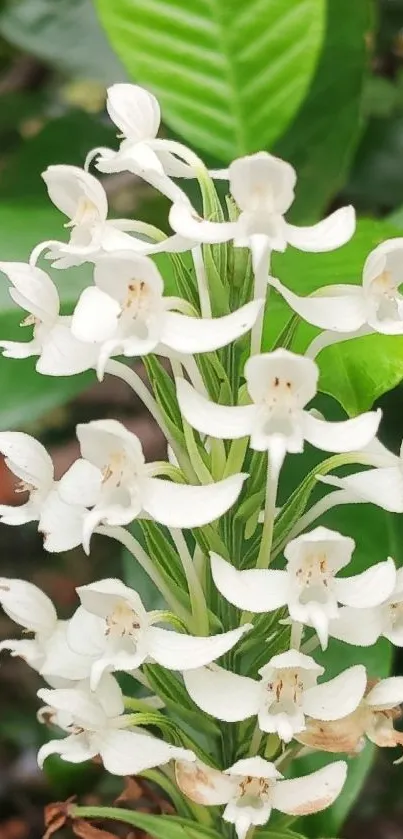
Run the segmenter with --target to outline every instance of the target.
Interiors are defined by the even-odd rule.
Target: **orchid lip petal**
[[[333,250],[348,242],[352,237],[355,231],[356,223],[355,212],[353,206],[347,206],[337,210],[325,219],[310,227],[298,227],[287,223],[286,234],[288,242],[295,247],[303,251],[310,252],[324,252]]]

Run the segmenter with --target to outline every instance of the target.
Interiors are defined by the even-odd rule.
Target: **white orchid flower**
[[[39,373],[55,376],[73,375],[89,369],[95,365],[97,354],[96,349],[83,343],[71,334],[71,317],[60,315],[60,302],[57,288],[44,270],[25,263],[0,262],[0,271],[6,274],[12,285],[9,290],[11,298],[29,314],[21,323],[21,327],[33,327],[33,340],[26,342],[0,340],[0,345],[6,357],[17,358],[39,357],[35,367]]]
[[[179,236],[173,236],[158,244],[151,244],[129,235],[129,231],[136,231],[136,223],[123,219],[108,219],[108,203],[106,193],[101,183],[92,175],[79,167],[67,165],[50,165],[42,175],[48,190],[49,196],[54,205],[69,219],[65,226],[72,229],[69,243],[54,241],[43,242],[31,253],[31,262],[35,262],[41,252],[47,250],[47,258],[52,260],[55,267],[65,268],[79,265],[87,261],[94,261],[102,254],[117,250],[132,249],[141,254],[145,254],[188,249],[190,243]]]
[[[386,638],[397,647],[403,647],[403,568],[396,570],[396,578],[393,590],[384,597],[381,603],[375,604],[368,608],[357,608],[359,604],[351,604],[347,607],[340,610],[337,620],[331,620],[329,626],[329,634],[333,637],[355,646],[371,646],[382,636]]]
[[[28,500],[20,506],[0,505],[0,522],[14,526],[34,521],[39,521],[38,530],[44,535],[44,547],[51,552],[58,552],[71,549],[81,544],[83,537],[83,528],[84,516],[87,512],[82,499],[78,497],[73,505],[67,504],[60,498],[58,490],[61,483],[54,481],[53,463],[46,449],[33,437],[22,432],[0,432],[0,451],[5,457],[6,465],[19,480],[16,490],[17,493],[28,492]]]
[[[152,94],[140,86],[126,83],[117,83],[108,88],[106,106],[111,119],[122,133],[118,136],[123,139],[117,152],[105,147],[95,148],[87,157],[87,165],[95,156],[97,169],[105,173],[128,171],[142,178],[166,195],[173,201],[187,200],[185,194],[172,182],[171,178],[195,178],[195,168],[177,156],[181,149],[178,144],[165,139],[156,139],[160,127],[161,117],[159,102]],[[209,173],[214,177],[228,178],[227,169]],[[187,149],[186,158],[191,159],[192,153]]]
[[[353,666],[331,680],[317,685],[317,680],[325,671],[312,658],[292,649],[274,657],[258,671],[261,677],[259,681],[227,671],[215,665],[194,670],[184,673],[185,685],[191,698],[206,713],[225,722],[236,722],[257,715],[260,731],[276,734],[286,743],[290,742],[296,733],[306,730],[306,716],[322,720],[335,720],[352,713],[360,703],[366,688],[366,670],[362,665]]]
[[[296,735],[298,741],[312,748],[327,752],[338,753],[342,752],[352,755],[360,753],[365,745],[365,737],[378,746],[384,748],[393,748],[399,745],[403,745],[403,733],[394,729],[394,722],[402,717],[401,706],[403,702],[403,677],[391,677],[386,679],[369,682],[367,691],[356,710],[340,721],[324,722],[312,719],[308,720],[306,730]]]
[[[67,644],[67,621],[58,620],[55,608],[51,600],[43,591],[33,584],[20,579],[0,578],[0,603],[5,613],[14,621],[22,627],[25,633],[34,633],[32,638],[3,640],[0,644],[0,651],[7,650],[13,656],[21,657],[34,669],[50,682],[83,679],[89,675],[92,661],[84,655],[73,652]]]
[[[304,409],[316,394],[319,372],[316,364],[311,360],[283,349],[278,349],[273,352],[250,357],[245,366],[245,375],[248,391],[253,404],[242,406],[226,406],[215,404],[199,393],[183,379],[176,379],[178,402],[184,418],[199,432],[221,439],[237,439],[247,436],[251,438],[250,444],[253,449],[260,451],[268,450],[275,460],[281,460],[286,452],[297,453],[303,451],[304,439],[321,450],[333,452],[344,452],[362,449],[372,440],[377,431],[381,416],[380,411],[365,413],[358,417],[340,422],[327,422]]]
[[[317,354],[322,347],[347,337],[374,332],[390,335],[403,334],[403,297],[398,289],[403,280],[402,262],[403,250],[403,238],[386,240],[369,254],[363,269],[362,285],[331,285],[324,287],[311,296],[301,297],[288,289],[277,279],[270,277],[269,282],[284,298],[295,312],[308,323],[336,334],[332,336],[322,335],[312,344],[309,351],[310,355]]]
[[[163,614],[157,611],[147,612],[137,592],[117,579],[105,579],[76,589],[82,604],[70,621],[68,629],[68,642],[72,650],[93,657],[94,661],[91,671],[91,686],[95,688],[104,671],[132,671],[149,659],[168,669],[182,671],[203,666],[218,658],[232,648],[251,626],[246,625],[222,634],[209,637],[195,637],[160,628],[154,625],[163,621]]]
[[[190,751],[172,746],[154,737],[128,729],[128,718],[124,714],[123,696],[120,688],[112,676],[105,674],[96,692],[92,692],[83,685],[71,688],[39,689],[38,695],[46,704],[46,715],[69,734],[66,738],[50,741],[41,747],[38,754],[38,762],[41,768],[48,755],[57,754],[66,762],[79,763],[100,756],[106,770],[115,775],[124,776],[135,774],[166,763],[173,759],[193,760],[195,755]]]
[[[286,222],[284,215],[293,203],[296,172],[290,164],[266,152],[261,152],[234,160],[229,167],[229,179],[230,191],[240,210],[237,222],[213,222],[201,219],[187,202],[176,202],[171,209],[169,219],[171,227],[181,235],[197,242],[210,243],[234,240],[235,246],[250,247],[257,256],[267,245],[267,250],[285,251],[288,243],[304,251],[329,251],[341,246],[351,238],[355,229],[355,213],[352,207],[342,208],[312,227],[297,227]]]
[[[202,526],[222,516],[234,503],[241,491],[246,475],[241,473],[217,482],[200,486],[178,484],[156,477],[158,466],[145,463],[140,439],[115,420],[100,420],[78,425],[76,430],[81,450],[82,458],[76,461],[59,482],[58,491],[62,500],[69,505],[83,504],[93,509],[85,515],[83,536],[86,549],[94,529],[102,522],[109,525],[126,525],[138,516],[148,516],[169,527],[178,528],[190,528]]]
[[[178,307],[178,299],[163,296],[164,285],[161,274],[151,259],[125,251],[98,259],[94,269],[94,286],[86,288],[79,299],[72,319],[72,332],[79,340],[97,343],[100,347],[98,366],[98,375],[102,375],[107,361],[113,355],[142,356],[152,352],[190,354],[213,351],[232,342],[251,329],[263,305],[263,300],[250,302],[231,314],[214,319],[190,317],[171,309]]]
[[[319,476],[320,482],[348,492],[352,499],[356,498],[358,502],[367,502],[372,503],[390,512],[397,513],[403,513],[403,443],[398,456],[391,452],[376,440],[377,445],[372,453],[372,446],[368,448],[369,459],[376,468],[361,471],[344,477],[330,476]]]
[[[336,574],[349,563],[355,546],[354,540],[335,531],[322,527],[317,528],[289,542],[284,551],[287,562],[286,570],[255,569],[240,571],[216,554],[211,552],[211,564],[213,577],[216,587],[229,602],[241,609],[254,613],[269,612],[287,605],[291,620],[303,624],[312,625],[316,630],[323,650],[327,648],[330,623],[337,625],[340,613],[338,603],[353,607],[359,623],[364,610],[382,604],[391,595],[396,583],[396,570],[392,559],[379,563],[352,577],[336,578]]]
[[[306,815],[324,810],[333,803],[340,793],[346,780],[347,766],[344,761],[335,762],[311,774],[291,780],[285,780],[274,764],[258,757],[240,760],[223,773],[198,761],[191,763],[181,761],[176,763],[176,778],[179,787],[184,794],[197,803],[206,806],[226,805],[223,815],[224,820],[235,825],[238,839],[245,839],[250,826],[266,825],[273,809],[292,816]]]

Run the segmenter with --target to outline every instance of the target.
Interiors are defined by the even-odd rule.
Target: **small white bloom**
[[[0,651],[7,650],[14,656],[19,656],[51,683],[81,679],[89,675],[91,660],[82,654],[74,653],[67,644],[67,621],[58,620],[55,608],[50,598],[36,586],[23,580],[7,578],[0,578],[0,604],[7,615],[27,632],[35,637],[18,640],[5,640],[0,643]]]
[[[43,242],[34,250],[30,260],[34,262],[41,251],[47,250],[47,258],[52,260],[55,267],[62,268],[76,266],[88,261],[94,261],[102,254],[117,250],[133,250],[141,254],[157,253],[163,251],[187,250],[190,243],[179,236],[173,236],[157,244],[149,244],[128,234],[136,229],[136,224],[126,219],[108,219],[108,205],[106,193],[101,183],[92,175],[79,167],[66,165],[53,165],[48,167],[42,175],[47,187],[50,198],[55,205],[69,220],[65,226],[72,229],[69,243],[55,241]]]
[[[171,352],[189,354],[212,351],[232,342],[251,329],[263,305],[263,300],[249,303],[229,315],[213,319],[190,317],[172,310],[179,303],[176,299],[163,296],[163,279],[158,269],[151,259],[125,251],[121,251],[98,259],[94,269],[94,286],[85,289],[78,302],[72,319],[72,332],[79,340],[96,343],[100,346],[98,366],[98,374],[102,375],[107,361],[112,355],[143,356],[151,352],[167,354]]]
[[[158,468],[153,464],[146,464],[139,438],[115,420],[99,420],[77,426],[77,435],[80,445],[82,458],[75,462],[59,482],[58,489],[61,498],[66,504],[73,505],[83,504],[93,508],[84,518],[84,546],[88,549],[89,541],[94,530],[101,522],[110,525],[127,525],[135,518],[144,514],[169,527],[190,528],[202,526],[220,517],[231,507],[239,495],[246,475],[239,474],[215,483],[199,486],[178,484],[154,476]]]
[[[303,450],[304,439],[323,451],[340,452],[358,450],[365,447],[376,434],[381,416],[380,411],[365,413],[358,417],[340,422],[328,422],[305,410],[305,406],[312,400],[316,393],[319,372],[316,364],[311,360],[283,349],[278,349],[271,353],[252,356],[245,365],[245,375],[248,391],[253,404],[244,406],[225,406],[212,403],[183,379],[176,379],[177,395],[182,414],[189,423],[200,432],[221,439],[237,439],[250,435],[252,448],[258,451],[269,450],[273,456],[283,456],[285,452],[297,453]]]
[[[306,730],[296,735],[298,741],[312,748],[334,753],[344,752],[352,755],[360,753],[365,744],[365,737],[379,747],[393,748],[399,745],[403,745],[403,734],[394,728],[394,722],[402,716],[400,705],[403,701],[403,677],[391,677],[383,680],[377,680],[369,682],[365,694],[357,708],[350,714],[342,720],[330,722],[324,722],[313,719],[308,720]]]
[[[403,513],[403,443],[401,447],[399,456],[389,451],[377,441],[372,454],[372,446],[368,448],[371,461],[375,468],[356,473],[340,478],[336,476],[320,476],[319,480],[323,483],[345,491],[359,502],[370,502],[390,512]]]
[[[119,137],[123,139],[117,152],[105,147],[93,149],[87,157],[87,165],[96,156],[96,167],[102,172],[108,173],[128,171],[142,178],[159,190],[173,201],[187,200],[185,194],[172,182],[171,178],[194,178],[196,169],[177,156],[180,150],[178,143],[174,145],[176,154],[172,153],[172,144],[169,140],[157,139],[161,118],[159,103],[153,95],[140,86],[126,83],[118,83],[109,87],[107,93],[107,108],[110,118],[121,131]],[[227,179],[228,175],[226,169],[210,173],[214,177]]]
[[[286,743],[290,742],[297,733],[306,729],[306,716],[322,720],[338,719],[354,711],[363,697],[366,686],[366,669],[360,665],[351,667],[332,680],[317,685],[317,679],[325,671],[312,658],[293,649],[272,658],[259,672],[261,677],[259,681],[227,671],[214,665],[184,673],[185,685],[193,701],[205,712],[216,718],[229,722],[239,721],[257,715],[260,731],[275,733]]]
[[[83,523],[86,510],[82,496],[78,498],[72,506],[62,501],[58,492],[59,483],[54,481],[53,463],[47,451],[36,439],[25,433],[24,432],[0,432],[0,451],[5,457],[6,464],[10,470],[20,480],[15,492],[29,492],[28,500],[20,506],[0,505],[0,519],[4,524],[18,525],[34,521],[39,521],[38,529],[44,535],[44,547],[51,552],[58,552],[68,550],[81,544],[83,536]]]
[[[330,285],[321,289],[312,296],[300,297],[285,287],[278,279],[270,278],[269,282],[284,298],[295,312],[308,322],[320,328],[343,334],[357,333],[366,327],[366,333],[371,332],[393,335],[403,334],[403,297],[399,290],[403,277],[402,266],[403,238],[387,240],[372,251],[364,264],[362,285]]]
[[[229,167],[230,191],[240,210],[238,221],[218,223],[201,219],[187,202],[178,202],[172,206],[169,219],[172,228],[182,235],[195,241],[209,243],[233,240],[235,245],[260,250],[262,241],[266,242],[269,250],[285,251],[288,243],[304,251],[327,251],[339,247],[351,238],[355,229],[355,213],[352,207],[342,208],[312,227],[297,227],[285,221],[284,216],[293,202],[296,172],[290,164],[266,152],[259,153],[234,160]]]
[[[327,647],[330,623],[337,627],[340,614],[338,603],[353,607],[360,623],[363,610],[383,603],[391,594],[396,583],[396,570],[392,559],[378,563],[360,574],[350,577],[337,578],[336,574],[349,563],[355,544],[353,540],[327,528],[318,528],[289,542],[284,551],[287,562],[286,570],[274,570],[256,569],[240,571],[216,554],[211,554],[212,573],[215,584],[220,592],[231,603],[242,609],[255,613],[269,612],[287,605],[291,620],[314,626],[323,649]]]
[[[158,611],[146,612],[138,593],[117,579],[105,579],[88,585],[79,587],[77,591],[82,604],[69,623],[68,642],[73,650],[92,657],[94,661],[91,671],[91,684],[94,688],[105,671],[132,671],[149,659],[168,669],[183,670],[204,666],[231,649],[251,626],[247,625],[220,635],[208,637],[195,637],[156,627],[154,624],[161,622],[161,615]]]
[[[192,763],[176,762],[176,777],[179,788],[194,802],[207,806],[226,805],[223,815],[224,820],[235,825],[238,839],[244,839],[251,825],[266,825],[274,808],[285,814],[295,816],[306,815],[324,810],[333,803],[342,790],[347,775],[347,764],[343,761],[338,761],[308,775],[291,780],[285,780],[274,764],[258,756],[238,761],[223,773],[198,761]]]
[[[382,598],[382,602],[369,608],[356,608],[361,604],[354,604],[340,610],[337,620],[331,620],[329,626],[329,635],[352,645],[367,647],[371,646],[382,636],[386,638],[397,647],[403,647],[403,569],[397,569],[396,574],[396,580],[392,592]]]
[[[9,290],[12,300],[29,314],[21,323],[21,327],[33,327],[33,340],[26,342],[0,340],[0,346],[3,350],[3,355],[13,358],[25,358],[33,356],[39,356],[36,366],[37,371],[43,374],[55,376],[72,375],[88,370],[96,364],[96,349],[83,343],[71,334],[71,317],[59,315],[60,301],[56,287],[46,272],[39,268],[25,263],[1,262],[0,270],[6,274],[12,284]]]
[[[154,737],[128,729],[127,718],[124,714],[123,695],[117,683],[112,676],[105,674],[96,692],[91,692],[84,683],[74,688],[40,689],[37,694],[46,703],[45,714],[68,734],[66,738],[51,741],[42,746],[38,754],[38,762],[41,767],[48,756],[52,754],[59,754],[63,760],[74,763],[79,763],[100,755],[106,770],[112,774],[123,776],[135,774],[166,763],[172,759],[182,759],[192,761],[195,757],[190,751],[172,746]]]

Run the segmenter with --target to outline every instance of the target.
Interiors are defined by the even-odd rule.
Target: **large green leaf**
[[[317,357],[321,373],[319,386],[322,391],[335,397],[351,416],[369,408],[377,398],[397,385],[403,379],[403,337],[374,335],[341,343],[326,349]],[[287,286],[300,295],[308,295],[320,287],[336,283],[360,283],[364,261],[371,250],[384,240],[401,234],[399,229],[389,222],[364,219],[358,222],[356,234],[348,244],[338,250],[325,254],[302,253],[290,248],[283,254],[276,254],[273,258],[273,273]],[[265,324],[264,343],[266,347],[272,346],[277,336],[291,315],[291,310],[278,295],[270,294]],[[304,351],[317,330],[301,322],[293,347],[296,351]]]
[[[96,6],[112,44],[133,79],[150,87],[160,99],[165,121],[189,142],[226,162],[234,157],[270,146],[284,131],[304,98],[314,71],[322,39],[324,19],[325,0],[248,0],[194,0],[191,4],[186,0],[102,0],[96,0]]]
[[[123,80],[124,71],[119,61],[109,46],[95,13],[91,0],[13,0],[9,0],[3,6],[0,16],[0,31],[3,37],[20,48],[51,64],[63,72],[76,77],[99,80],[105,83]]]
[[[360,132],[361,101],[367,64],[366,40],[371,20],[371,0],[328,0],[326,31],[320,58],[310,91],[298,114],[274,149],[278,155],[293,163],[298,172],[298,184],[295,203],[292,209],[293,218],[307,220],[321,216],[329,201],[343,184]]]
[[[220,839],[220,834],[202,825],[187,819],[171,816],[145,814],[140,812],[121,808],[105,807],[78,807],[74,806],[69,810],[73,818],[97,818],[117,820],[141,829],[157,839]]]

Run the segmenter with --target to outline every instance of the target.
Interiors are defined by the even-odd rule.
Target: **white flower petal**
[[[13,300],[22,308],[36,316],[39,320],[44,322],[56,318],[59,313],[59,297],[56,287],[45,271],[28,263],[8,262],[0,262],[0,271],[4,272],[14,287],[10,289],[10,294]]]
[[[66,504],[60,497],[56,489],[47,496],[46,502],[43,506],[39,520],[38,531],[43,534],[44,540],[44,546],[47,551],[56,553],[69,550],[81,544],[83,539],[83,528],[85,508]]]
[[[204,637],[187,635],[151,626],[147,631],[147,644],[149,655],[159,664],[167,669],[180,670],[193,670],[204,666],[219,658],[229,650],[233,648],[246,632],[251,629],[251,624],[246,624],[238,628],[215,636]]]
[[[236,236],[238,229],[237,223],[233,222],[216,222],[206,221],[197,214],[190,204],[183,201],[175,203],[172,205],[169,215],[169,223],[173,230],[191,241],[202,243],[220,243],[229,241]]]
[[[283,214],[288,210],[294,199],[294,189],[296,182],[296,171],[289,163],[266,152],[259,152],[236,159],[230,164],[228,172],[229,176],[231,193],[241,210],[246,211],[256,209],[256,203],[261,204],[263,209],[270,208],[272,212]]]
[[[69,646],[73,652],[88,656],[95,658],[103,655],[107,642],[107,638],[105,633],[106,627],[104,618],[92,613],[80,605],[68,623],[67,628],[67,641]]]
[[[12,657],[20,657],[32,668],[39,672],[44,660],[43,646],[35,639],[24,639],[22,640],[5,640],[0,643],[0,652],[7,650]]]
[[[384,602],[392,593],[394,589],[396,581],[396,571],[394,562],[390,557],[387,561],[378,563],[362,572],[362,573],[350,578],[338,578],[334,580],[334,588],[338,601],[344,605],[358,609],[376,606]]]
[[[351,491],[358,496],[357,498],[373,503],[389,512],[403,512],[403,472],[398,465],[390,467],[371,469],[341,478],[327,476],[320,481]]]
[[[100,617],[107,617],[113,610],[124,602],[129,604],[134,611],[142,618],[146,617],[146,613],[140,597],[134,589],[126,585],[119,578],[106,578],[87,585],[77,586],[77,592],[80,598],[81,603],[86,610]]]
[[[80,341],[95,342],[101,342],[109,339],[114,336],[118,325],[118,319],[121,312],[121,308],[118,303],[107,294],[97,287],[88,287],[81,294],[77,304],[72,318],[71,327],[73,335]]]
[[[60,497],[66,504],[90,507],[96,504],[102,484],[102,473],[98,468],[86,460],[79,458],[72,465],[63,476],[58,483],[57,487]]]
[[[47,486],[52,484],[54,471],[52,461],[46,449],[34,438],[29,435],[22,432],[0,432],[0,451],[5,457],[8,468],[23,481],[36,487]]]
[[[241,721],[257,714],[259,707],[261,688],[260,684],[253,679],[235,674],[218,667],[205,667],[185,672],[183,677],[187,691],[195,703],[206,713],[218,719],[229,722]]]
[[[238,439],[250,435],[256,414],[256,409],[255,405],[241,406],[223,406],[212,402],[194,388],[184,378],[177,378],[176,383],[178,403],[184,417],[191,426],[200,432],[219,439]]]
[[[193,486],[174,483],[160,478],[149,478],[145,483],[143,502],[144,510],[157,521],[169,527],[180,528],[186,528],[201,527],[221,517],[234,503],[238,498],[247,475],[240,473],[214,483],[198,486]]]
[[[357,609],[346,607],[339,610],[338,618],[334,619],[329,622],[329,632],[330,636],[355,646],[360,646],[364,647],[371,646],[376,642],[383,632],[384,621],[381,607],[376,607],[369,609]]]
[[[379,410],[364,413],[357,417],[342,422],[328,422],[320,419],[305,411],[303,413],[303,423],[305,439],[316,447],[324,451],[335,452],[346,452],[364,449],[376,435],[382,415],[380,408]]]
[[[38,520],[40,512],[40,505],[29,499],[25,504],[17,506],[7,505],[0,505],[0,521],[5,524],[15,526]]]
[[[0,577],[0,604],[7,615],[14,621],[28,630],[35,632],[51,632],[56,625],[57,617],[55,608],[49,597],[35,585],[23,580]]]
[[[282,777],[281,773],[276,768],[275,764],[259,756],[255,756],[239,760],[230,767],[224,771],[227,775],[241,777],[245,776],[258,777],[270,779],[277,779]]]
[[[233,780],[228,776],[218,770],[208,766],[197,759],[197,762],[177,761],[175,767],[176,781],[181,791],[189,798],[196,803],[208,806],[221,805],[227,803],[234,793],[235,787]]]
[[[35,339],[27,342],[0,341],[0,347],[2,348],[4,357],[15,358],[20,359],[27,358],[39,355],[41,352],[41,342]]]
[[[102,707],[98,701],[95,693],[91,693],[87,688],[79,685],[72,687],[54,689],[42,688],[37,692],[38,697],[57,711],[66,712],[74,722],[84,729],[93,730],[97,728],[103,729],[107,723],[107,717]]]
[[[311,774],[292,780],[279,781],[275,786],[272,795],[273,807],[288,815],[302,816],[321,811],[331,805],[341,792],[347,776],[347,764],[343,761],[337,761]]]
[[[211,552],[211,566],[214,583],[221,594],[231,603],[241,609],[257,613],[269,612],[286,605],[289,592],[289,579],[286,571],[256,569],[240,571],[215,553]]]
[[[97,738],[99,743],[99,751],[106,770],[112,774],[121,776],[136,775],[148,769],[165,764],[172,759],[186,760],[190,761],[195,758],[192,752],[168,744],[157,738],[131,731],[111,730],[103,733]]]
[[[85,734],[73,734],[63,739],[53,740],[43,745],[39,750],[37,760],[41,769],[47,757],[53,754],[58,754],[64,761],[75,763],[80,763],[91,759],[97,755],[97,749],[88,740]]]
[[[354,234],[356,225],[355,211],[352,206],[347,206],[337,210],[319,223],[312,226],[304,227],[298,227],[287,223],[286,234],[288,242],[293,246],[301,250],[309,252],[323,252],[332,250],[337,248],[348,242]]]
[[[80,680],[89,677],[93,658],[85,654],[81,646],[80,652],[73,652],[69,646],[67,639],[68,625],[68,621],[59,621],[55,630],[44,646],[44,659],[40,668],[40,674],[47,678],[52,677],[61,677],[70,680]]]
[[[387,709],[396,707],[403,703],[403,677],[395,676],[380,681],[370,690],[365,699],[365,703],[371,707],[375,707],[378,709]]]
[[[61,317],[56,324],[47,334],[42,343],[41,354],[36,366],[37,372],[52,376],[68,376],[78,374],[94,367],[97,359],[97,349],[90,344],[79,341],[72,335],[68,317],[64,321]]]
[[[263,304],[263,300],[255,300],[228,315],[212,319],[190,317],[174,312],[167,312],[164,319],[162,332],[160,337],[161,343],[181,353],[189,354],[209,352],[227,345],[243,335],[251,329],[255,322]]]
[[[136,141],[153,138],[157,135],[161,119],[159,103],[153,95],[140,86],[126,83],[119,83],[109,86],[107,94],[107,108],[110,118],[122,132],[124,136]]]
[[[245,365],[245,375],[250,396],[254,402],[264,404],[268,389],[277,379],[281,382],[290,382],[292,386],[292,391],[296,405],[301,408],[316,395],[319,372],[316,363],[305,357],[280,348],[270,353],[266,353],[250,357]]]
[[[366,321],[366,314],[363,295],[361,287],[345,285],[330,286],[325,288],[325,293],[302,297],[298,296],[288,289],[276,278],[270,278],[269,282],[283,297],[294,311],[307,322],[323,329],[340,332],[353,332],[361,327]]]
[[[316,719],[327,721],[337,720],[350,714],[357,708],[363,697],[367,686],[366,668],[361,665],[357,665],[347,669],[331,680],[312,687],[305,691],[303,697],[303,709],[306,714]]]
[[[47,187],[50,199],[56,207],[70,219],[74,220],[78,213],[85,218],[88,214],[94,219],[94,213],[101,220],[106,219],[108,210],[106,194],[101,184],[95,177],[76,166],[62,165],[51,165],[42,173],[42,177]]]

